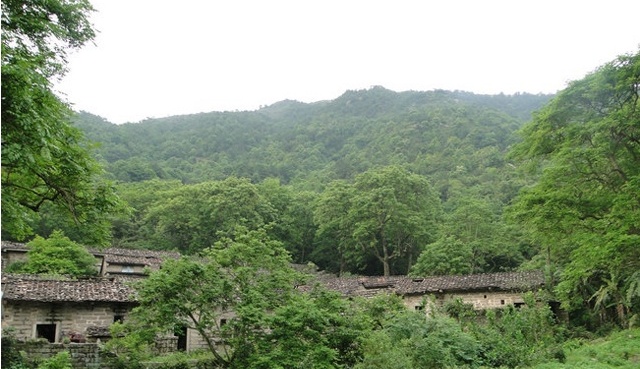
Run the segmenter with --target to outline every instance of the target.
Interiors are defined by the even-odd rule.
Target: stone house
[[[525,303],[523,297],[525,292],[537,291],[543,288],[545,283],[544,274],[540,271],[528,271],[524,272],[511,272],[465,275],[440,276],[421,278],[402,276],[380,277],[320,277],[316,281],[330,289],[341,293],[347,297],[371,297],[384,293],[389,293],[401,296],[404,304],[409,310],[421,310],[435,306],[442,307],[448,302],[458,300],[465,304],[471,304],[475,310],[491,309],[512,306],[519,307]]]
[[[108,325],[124,318],[136,304],[135,291],[127,281],[144,277],[148,270],[158,269],[163,259],[180,257],[177,253],[112,248],[103,250],[93,250],[100,277],[74,280],[59,278],[2,274],[2,328],[12,328],[17,338],[24,340],[36,338],[44,338],[51,342],[59,342],[76,337],[87,342],[108,339]],[[395,294],[400,296],[408,309],[429,311],[433,306],[442,306],[448,302],[458,299],[478,310],[522,305],[524,292],[541,290],[544,286],[544,277],[542,271],[529,271],[456,276],[444,276],[421,278],[402,276],[380,277],[368,277],[358,276],[341,278],[321,273],[315,274],[314,282],[297,287],[301,291],[309,290],[313,283],[318,283],[347,297],[371,297],[381,294]],[[188,350],[203,347],[203,341],[195,331],[184,329],[174,342],[175,349]],[[22,244],[8,243],[2,241],[2,266],[17,260],[24,260],[27,248]],[[221,316],[220,325],[233,316]]]
[[[176,252],[112,248],[101,249],[89,248],[87,250],[95,256],[96,260],[96,273],[100,276],[116,276],[143,277],[149,270],[155,270],[159,268],[163,260],[170,258],[178,259],[180,254]],[[28,248],[26,244],[6,241],[2,241],[2,271],[7,266],[18,261],[26,261]]]
[[[28,248],[25,244],[12,242],[2,241],[2,329],[11,328],[17,339],[24,340],[43,338],[51,342],[61,342],[66,339],[73,340],[93,341],[109,338],[108,328],[113,322],[123,320],[136,304],[135,291],[129,282],[144,277],[150,271],[159,269],[162,261],[168,258],[179,258],[179,253],[147,250],[133,250],[116,248],[98,249],[88,249],[96,259],[96,276],[77,280],[60,277],[53,277],[30,275],[13,275],[4,273],[6,266],[18,261],[26,261]]]
[[[108,327],[114,322],[123,320],[136,303],[134,290],[129,284],[118,278],[97,278],[77,279],[57,278],[23,275],[4,275],[2,277],[2,329],[9,328],[18,340],[27,340],[41,338],[53,343],[58,343],[67,340],[75,342],[93,342],[108,336]]]

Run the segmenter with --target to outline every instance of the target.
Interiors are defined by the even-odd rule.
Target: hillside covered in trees
[[[438,154],[453,155],[459,160],[452,168],[464,166],[472,170],[483,164],[468,161],[476,152],[484,149],[483,157],[490,157],[493,152],[501,153],[517,139],[512,133],[530,119],[531,114],[552,97],[547,95],[476,95],[464,92],[434,91],[397,93],[379,86],[360,91],[348,91],[334,100],[307,104],[289,100],[279,102],[256,111],[234,112],[215,112],[146,120],[139,123],[114,125],[88,113],[80,113],[77,124],[90,140],[101,143],[98,153],[108,165],[108,169],[118,181],[131,182],[152,179],[178,179],[185,183],[219,180],[232,176],[249,178],[255,183],[267,178],[279,178],[283,184],[293,183],[306,187],[317,188],[331,179],[347,179],[374,166],[397,164],[411,164],[413,170],[426,174],[450,168]]]
[[[330,222],[340,221],[332,211],[347,204],[331,204],[341,190],[339,184],[348,184],[364,173],[386,176],[389,187],[409,175],[420,176],[430,190],[421,211],[432,214],[421,222],[397,223],[397,227],[419,227],[424,235],[389,252],[386,272],[393,274],[407,274],[427,244],[438,241],[430,250],[432,256],[417,272],[444,274],[512,270],[531,257],[533,252],[515,229],[502,222],[503,209],[527,181],[505,157],[507,150],[518,141],[517,130],[553,96],[545,95],[477,95],[460,91],[396,92],[377,86],[366,90],[348,91],[334,100],[309,104],[292,101],[282,101],[255,111],[237,112],[215,112],[148,120],[138,123],[115,125],[85,112],[78,114],[76,124],[90,141],[99,143],[96,153],[118,185],[120,194],[135,209],[131,219],[119,219],[115,222],[113,242],[119,246],[172,249],[192,254],[205,248],[217,239],[216,232],[232,227],[233,219],[240,219],[250,224],[273,223],[273,230],[299,263],[313,262],[330,271],[375,274],[384,273],[385,255],[354,250],[348,237],[338,243]],[[214,194],[219,194],[221,202],[228,201],[231,191],[239,192],[234,204],[213,203]],[[203,193],[211,204],[206,216],[202,215],[204,203],[195,199]],[[447,248],[455,249],[456,261],[440,258]],[[367,190],[355,187],[356,194],[342,194],[355,200]],[[412,189],[422,185],[407,183]],[[211,221],[213,211],[219,221]],[[363,222],[352,218],[353,225]],[[385,174],[384,168],[396,168]]]

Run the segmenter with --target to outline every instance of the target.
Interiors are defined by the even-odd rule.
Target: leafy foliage
[[[565,350],[567,353],[565,362],[561,363],[545,363],[532,366],[532,369],[630,369],[637,368],[640,357],[640,329],[635,328],[615,332],[605,337],[590,340],[580,339],[570,340],[564,344]]]
[[[328,191],[337,196],[334,185],[339,179],[352,186],[357,176],[373,169],[396,166],[427,178],[445,213],[428,242],[436,241],[435,233],[457,238],[461,242],[474,241],[473,258],[468,260],[473,271],[513,270],[522,259],[531,256],[530,245],[524,241],[519,228],[502,224],[502,209],[531,178],[520,176],[504,157],[505,151],[518,139],[513,133],[551,96],[526,94],[486,96],[456,91],[394,92],[378,86],[366,90],[350,91],[333,100],[311,104],[283,101],[252,112],[207,113],[148,120],[134,124],[114,125],[86,112],[77,114],[76,125],[91,139],[101,144],[96,153],[105,161],[111,176],[120,181],[118,191],[135,209],[130,218],[120,216],[114,220],[114,244],[124,247],[174,249],[192,254],[216,241],[215,230],[206,221],[226,229],[219,221],[191,210],[200,202],[208,206],[205,189],[196,197],[193,185],[242,178],[256,186],[264,204],[270,203],[271,211],[257,210],[265,223],[272,223],[271,234],[283,243],[297,263],[314,262],[323,269],[343,273],[384,274],[383,263],[372,253],[365,253],[348,241],[353,233],[336,234],[338,224],[318,215],[331,213]],[[426,243],[408,253],[391,259],[391,273],[406,273]],[[181,218],[183,206],[188,216],[172,225],[171,217]],[[247,215],[246,222],[255,222],[256,216]],[[175,188],[176,192],[166,191],[162,186]],[[212,209],[210,215],[223,214]],[[474,213],[464,217],[468,208]],[[232,213],[228,223],[234,222]]]
[[[2,228],[3,238],[24,239],[32,233],[32,222],[38,219],[38,213],[45,204],[54,203],[58,212],[65,208],[68,217],[101,233],[100,242],[106,242],[108,233],[103,232],[109,225],[101,221],[105,215],[118,209],[118,199],[110,185],[100,179],[101,168],[89,153],[82,139],[81,131],[69,124],[72,111],[51,89],[51,79],[60,77],[65,71],[67,49],[77,49],[94,38],[94,32],[86,16],[92,9],[88,1],[20,1],[11,0],[2,2],[2,165]]]
[[[575,83],[562,92],[523,129],[524,141],[514,149],[513,155],[542,173],[536,186],[525,189],[512,209],[511,216],[525,226],[529,236],[541,246],[550,268],[558,274],[560,280],[557,290],[566,307],[578,309],[588,300],[604,321],[614,319],[625,326],[630,316],[638,313],[637,278],[636,271],[640,269],[639,229],[640,187],[640,116],[638,89],[640,82],[640,54],[622,56]]]
[[[276,213],[270,203],[261,196],[257,187],[245,179],[230,177],[222,181],[208,182],[186,186],[177,187],[173,192],[164,193],[165,197],[158,198],[147,211],[145,222],[145,227],[150,228],[150,236],[148,242],[158,248],[179,250],[186,254],[194,254],[211,246],[223,237],[232,235],[238,227],[245,227],[251,229],[257,229],[273,221]]]
[[[289,264],[289,256],[280,243],[269,239],[264,229],[250,230],[238,226],[232,237],[223,237],[198,260],[191,260],[185,257],[178,260],[168,260],[159,271],[154,272],[138,286],[139,306],[134,311],[127,332],[149,332],[143,327],[153,327],[159,333],[171,332],[177,327],[187,327],[196,331],[204,340],[218,365],[229,366],[237,360],[250,354],[257,338],[265,332],[268,313],[289,302],[296,276]],[[113,345],[121,350],[118,355],[125,357],[132,355],[130,350],[139,348],[145,340],[135,340],[131,344]],[[232,318],[226,325],[221,324],[221,317]],[[226,343],[220,347],[216,345],[216,339],[221,339]],[[145,333],[147,340],[156,336]]]
[[[16,346],[16,339],[14,336],[12,331],[5,329],[3,329],[1,338],[2,350],[0,351],[1,355],[1,360],[3,369],[5,367],[9,369],[28,369],[27,361]]]
[[[88,276],[97,274],[96,261],[95,257],[83,246],[72,241],[59,231],[56,231],[47,239],[38,236],[27,244],[28,249],[26,261],[12,264],[8,267],[7,271],[15,273],[40,274],[82,276]]]
[[[324,222],[328,224],[320,232],[336,232],[331,236],[339,244],[338,249],[356,248],[366,254],[371,254],[382,264],[384,276],[391,275],[391,262],[395,259],[399,259],[399,264],[410,263],[411,258],[418,254],[422,246],[428,243],[434,238],[435,222],[440,210],[440,202],[433,193],[430,185],[425,177],[411,173],[400,167],[393,166],[368,171],[358,176],[350,187],[333,186],[334,191],[340,189],[346,192],[337,196],[332,192],[320,199],[317,215],[320,222]],[[348,202],[344,204],[335,204],[337,198]]]
[[[61,351],[49,359],[45,359],[43,362],[38,365],[37,369],[72,369],[71,354],[67,351]]]
[[[351,367],[361,358],[360,343],[362,333],[367,327],[366,322],[353,307],[353,305],[336,293],[317,289],[308,294],[296,295],[288,304],[277,309],[268,319],[269,332],[260,338],[252,355],[243,362],[239,363],[238,368],[271,368],[275,366],[285,368],[336,368]]]
[[[485,319],[480,318],[479,313],[459,304],[451,304],[448,309],[456,318],[449,317],[437,310],[431,311],[428,316],[421,312],[399,310],[376,329],[366,332],[366,337],[363,342],[363,360],[353,368],[465,368],[486,367],[515,368],[542,362],[553,361],[562,359],[563,353],[560,343],[561,335],[548,307],[537,306],[532,296],[527,298],[527,306],[517,309],[511,307],[497,311],[487,311]]]

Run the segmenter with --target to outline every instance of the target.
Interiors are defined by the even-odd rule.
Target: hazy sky
[[[488,93],[554,93],[620,54],[637,52],[640,42],[640,0],[581,1],[565,0],[390,0],[386,1],[332,0],[185,0],[179,1],[151,0],[91,0],[97,11],[91,18],[99,33],[94,44],[70,55],[69,74],[56,86],[76,110],[85,110],[117,123],[141,121],[146,118],[224,110],[251,110],[286,99],[310,102],[335,98],[346,91],[380,85],[395,91],[444,89]]]

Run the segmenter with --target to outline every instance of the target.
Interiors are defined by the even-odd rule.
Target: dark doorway
[[[187,349],[187,327],[185,326],[180,326],[182,327],[177,327],[174,334],[178,337],[177,344],[177,350],[182,351],[186,351]]]
[[[53,343],[55,342],[56,334],[56,324],[37,324],[36,327],[36,338],[43,338],[49,340],[47,341]]]

